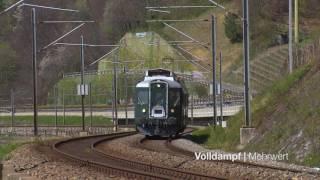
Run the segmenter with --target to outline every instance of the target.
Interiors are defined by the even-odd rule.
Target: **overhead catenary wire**
[[[218,3],[212,0],[207,0],[212,3],[218,7],[219,7],[225,10],[226,8]]]
[[[218,6],[155,6],[153,7],[144,7],[147,9],[173,9],[188,8],[215,8]]]
[[[46,49],[56,43],[70,34],[78,29],[84,25],[85,25],[85,23],[81,23],[81,24],[71,30],[55,40],[50,43],[42,48],[42,50]]]
[[[23,3],[21,4],[17,7],[22,7],[24,6],[36,8],[40,8],[54,10],[66,11],[71,12],[81,12],[78,10],[70,9],[62,8],[52,7],[39,5],[26,3]]]
[[[148,9],[148,11],[157,12],[170,14],[172,12],[163,10],[152,9]]]
[[[157,20],[146,20],[147,23],[163,22],[209,22],[209,20],[207,19],[179,19],[181,20],[175,19],[177,20],[171,19],[161,19]]]
[[[115,45],[101,44],[102,45],[96,44],[83,44],[83,46],[88,47],[119,47],[119,45]],[[75,46],[82,46],[82,44],[76,43],[55,43],[55,45],[60,45]]]
[[[105,58],[110,55],[115,51],[119,49],[119,47],[117,47],[113,49],[101,57],[91,63],[89,66],[91,66],[97,63]]]
[[[74,20],[75,21],[69,20],[63,21],[61,20],[49,21],[45,20],[47,21],[42,21],[39,23],[50,24],[65,23],[95,23],[95,21],[88,21]]]
[[[0,15],[5,13],[17,6],[23,2],[25,0],[21,0],[17,2],[12,5],[1,12],[0,11]]]
[[[164,22],[162,22],[163,24],[177,32],[182,35],[190,39],[195,42],[199,43],[199,44],[207,49],[208,49],[208,46],[204,44],[206,43],[204,43],[199,41],[189,35],[174,27]]]
[[[179,49],[186,53],[190,55],[194,58],[196,58],[189,61],[197,66],[202,68],[203,70],[211,72],[210,71],[207,67],[206,67],[202,65],[199,63],[200,59],[185,49],[180,46],[177,46]]]

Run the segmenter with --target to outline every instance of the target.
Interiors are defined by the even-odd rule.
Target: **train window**
[[[142,105],[144,105],[148,104],[149,100],[149,93],[147,88],[137,88],[137,104]]]
[[[179,90],[174,90],[176,89],[172,90],[169,92],[169,96],[170,102],[171,102],[173,107],[176,107],[180,105],[180,94]]]
[[[162,114],[162,110],[155,110],[155,113],[158,114]]]
[[[155,83],[151,85],[151,107],[158,106],[160,106],[165,107],[166,103],[166,92],[167,94],[166,84],[162,83]]]

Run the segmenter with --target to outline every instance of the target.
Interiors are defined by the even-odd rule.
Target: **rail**
[[[130,178],[147,179],[223,179],[225,178],[209,176],[208,175],[195,173],[173,168],[170,168],[152,165],[134,161],[125,158],[103,153],[96,150],[93,148],[99,143],[118,138],[132,135],[137,132],[127,132],[125,133],[120,133],[102,136],[83,137],[61,141],[53,145],[53,149],[57,152],[73,161],[86,165],[93,167],[104,172],[111,173],[124,177]],[[79,147],[80,143],[87,150],[89,145],[91,147],[91,151],[81,152]],[[69,143],[71,143],[70,147],[64,145]]]

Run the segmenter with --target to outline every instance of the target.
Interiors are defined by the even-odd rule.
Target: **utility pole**
[[[295,0],[295,44],[298,44],[299,42],[299,4],[298,0]]]
[[[65,91],[63,88],[62,92],[62,96],[63,110],[63,124],[65,127],[65,111],[66,113],[65,108]]]
[[[92,85],[90,82],[89,87],[89,95],[90,109],[90,126],[92,129],[93,123],[93,115],[92,100]]]
[[[194,116],[193,118],[194,114],[193,112],[194,108],[194,97],[193,93],[194,94],[192,89],[191,94],[191,125],[194,125]]]
[[[117,62],[116,58],[117,58],[116,52],[114,52],[113,55],[113,87],[112,85],[113,89],[113,114],[112,112],[113,116],[113,120],[115,128],[115,131],[119,130],[118,129],[118,122],[117,105],[117,99],[118,101],[117,94],[117,69],[116,65],[117,66],[116,62]]]
[[[15,109],[15,105],[14,100],[15,102],[14,97],[14,92],[12,88],[11,90],[11,126],[13,129],[14,125],[14,121]]]
[[[128,116],[128,76],[127,78],[128,67],[126,63],[124,63],[124,76],[125,80],[124,78],[125,84],[125,111],[126,125],[130,124],[129,123]],[[124,39],[124,59],[126,62],[127,55],[126,57],[127,53],[127,41],[125,37]]]
[[[81,81],[80,90],[81,96],[82,112],[82,130],[85,131],[85,109],[84,105],[85,93],[84,76],[84,42],[83,35],[81,35],[81,55],[80,53],[81,61]]]
[[[212,16],[212,29],[211,27],[212,33],[212,37],[211,35],[212,41],[212,66],[213,70],[212,73],[213,73],[212,77],[213,81],[212,85],[213,95],[213,123],[215,127],[217,124],[217,111],[216,104],[217,106],[216,93],[217,95],[216,88],[216,17],[214,16]]]
[[[293,70],[293,39],[292,35],[293,37],[292,26],[292,10],[293,12],[292,4],[292,0],[289,0],[289,24],[288,22],[289,26],[289,49],[288,47],[289,53],[289,73],[291,74]]]
[[[127,70],[127,64],[124,64],[124,76],[125,80],[124,78],[125,84],[125,112],[126,124],[127,126],[129,122],[128,121],[128,85]]]
[[[249,25],[249,5],[248,0],[243,0],[243,29],[243,33],[244,57],[244,72],[245,78],[244,76],[245,92],[245,127],[251,127],[251,117],[250,98],[250,51],[250,44]]]
[[[220,90],[220,124],[222,127],[223,115],[223,92],[222,77],[222,52],[220,52],[220,88],[219,86]]]
[[[55,104],[55,128],[57,128],[58,124],[58,91],[57,93],[58,89],[56,85],[54,88],[54,96],[55,102],[54,100]]]
[[[32,8],[32,30],[32,49],[33,49],[32,53],[33,61],[32,59],[33,71],[33,112],[34,130],[34,136],[38,136],[38,132],[37,121],[38,116],[37,97],[37,30],[36,23],[37,25],[36,18],[36,12],[35,8]]]
[[[35,8],[47,9],[63,11],[74,12],[79,12],[78,10],[66,9],[54,7],[44,6],[34,4],[24,3],[24,0],[20,0],[6,9],[4,11],[0,12],[0,15],[7,12],[12,9],[18,6],[21,7],[25,6],[28,7],[32,7],[31,11],[31,15],[32,35],[32,57],[33,77],[33,120],[34,136],[38,136],[38,127],[37,123],[38,119],[38,114],[37,93],[37,44],[37,23],[36,18],[37,20],[36,14],[36,10]]]

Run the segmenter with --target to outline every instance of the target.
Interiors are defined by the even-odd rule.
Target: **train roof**
[[[174,79],[176,75],[171,71],[164,69],[159,68],[157,69],[153,69],[147,70],[145,75],[146,77],[159,76],[174,77]]]
[[[151,86],[149,85],[153,82],[155,82],[159,81],[159,82],[163,81],[167,83],[170,88],[182,88],[181,84],[176,80],[176,77],[174,73],[170,71],[163,69],[154,69],[146,71],[146,74],[144,78],[144,81],[139,82],[136,86],[137,87],[144,87],[146,88]]]

